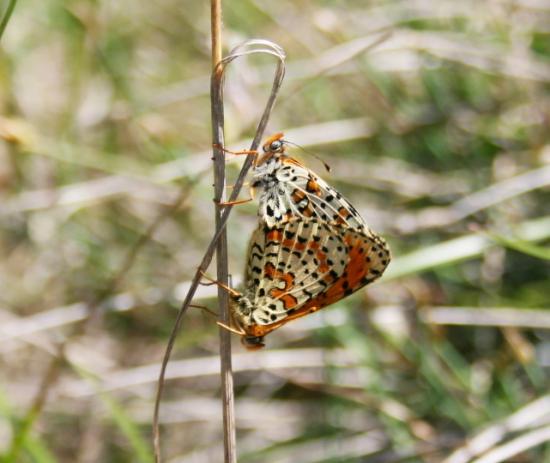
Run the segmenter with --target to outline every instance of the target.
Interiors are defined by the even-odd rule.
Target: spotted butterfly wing
[[[389,261],[389,252],[383,240],[375,235],[349,229],[338,224],[329,224],[315,218],[304,220],[297,218],[273,228],[261,224],[253,234],[249,252],[244,293],[233,297],[232,310],[233,321],[243,332],[243,343],[249,348],[263,347],[263,337],[289,321],[316,311],[341,299],[381,276]]]
[[[296,160],[285,154],[285,143],[282,133],[278,133],[268,139],[263,145],[264,155],[258,158],[254,168],[251,186],[253,191],[260,190],[259,201],[259,215],[261,220],[271,227],[296,217],[306,218],[315,218],[328,223],[338,223],[357,230],[368,230],[368,226],[351,203],[336,190],[309,169]]]

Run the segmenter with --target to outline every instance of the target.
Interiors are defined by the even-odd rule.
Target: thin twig
[[[257,151],[285,73],[285,54],[283,49],[274,43],[263,39],[252,39],[238,46],[225,58],[218,62],[213,71],[213,75],[219,75],[220,79],[211,78],[212,93],[217,95],[216,99],[221,99],[223,94],[223,78],[228,64],[240,57],[255,54],[268,54],[278,58],[277,66],[271,91],[250,148],[251,151]],[[164,380],[167,366],[177,334],[180,328],[185,313],[191,303],[201,279],[201,273],[205,271],[211,262],[216,246],[229,217],[233,206],[225,206],[218,222],[218,228],[207,248],[200,264],[194,276],[189,289],[176,318],[161,365],[154,408],[153,425],[153,442],[156,462],[161,463],[159,415],[160,401],[164,386]],[[234,201],[238,196],[243,185],[247,174],[253,162],[253,156],[248,156],[245,161],[234,186],[232,193],[229,198],[229,202]]]
[[[226,228],[221,226],[221,214],[224,209],[218,205],[225,199],[225,155],[220,147],[224,145],[224,118],[223,91],[216,91],[222,88],[223,75],[222,70],[216,66],[222,59],[222,40],[221,29],[222,9],[221,0],[211,0],[212,73],[211,80],[211,104],[212,138],[214,170],[214,195],[216,204],[215,215],[216,232],[221,232],[216,251],[217,279],[227,286],[228,282],[228,263],[227,232]],[[228,331],[219,327],[219,337],[220,367],[223,415],[224,463],[236,463],[236,438],[233,379],[231,351],[231,337]],[[218,290],[218,299],[220,319],[225,325],[229,324],[229,294],[219,285]]]

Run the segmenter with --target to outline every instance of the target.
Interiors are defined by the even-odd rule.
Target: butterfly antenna
[[[331,168],[329,164],[322,159],[321,157],[314,153],[295,143],[285,140],[284,139],[284,144],[286,144],[294,146],[299,148],[307,154],[313,157],[323,164],[323,165],[327,172],[331,172]]]

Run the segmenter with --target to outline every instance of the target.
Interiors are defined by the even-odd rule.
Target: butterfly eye
[[[275,140],[277,141],[273,141],[270,146],[270,151],[274,151],[274,152],[278,150],[282,147],[282,142],[279,140]]]

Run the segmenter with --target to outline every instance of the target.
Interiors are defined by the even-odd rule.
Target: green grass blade
[[[527,241],[517,238],[510,238],[499,235],[492,233],[487,234],[490,238],[501,246],[515,250],[531,256],[537,258],[545,260],[550,260],[550,248],[545,247],[536,245]]]
[[[384,281],[398,278],[477,257],[481,255],[483,251],[495,245],[495,242],[488,237],[481,234],[473,234],[450,240],[412,252],[406,255],[394,258],[387,271],[384,275]],[[515,232],[522,237],[523,242],[534,242],[550,238],[550,217],[543,217],[519,225]]]
[[[10,2],[8,5],[0,23],[0,39],[1,39],[3,35],[8,24],[15,7],[17,0],[10,0]]]
[[[100,391],[98,386],[99,396],[109,413],[112,420],[127,440],[130,445],[133,456],[132,461],[143,463],[153,463],[153,453],[146,440],[136,425],[124,411],[122,407],[117,403],[115,399],[110,396],[106,393]],[[87,379],[97,386],[97,379],[88,372],[73,363],[75,370],[83,377]]]

